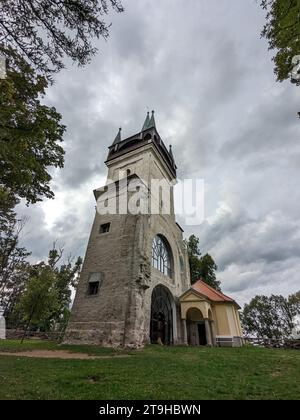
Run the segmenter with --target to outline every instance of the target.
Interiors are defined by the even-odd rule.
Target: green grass
[[[27,358],[7,356],[0,356],[0,399],[170,399],[300,399],[300,352],[289,350],[277,350],[249,347],[239,349],[221,348],[195,348],[149,346],[142,350],[129,352],[131,356],[124,358],[115,358],[92,360],[70,360]],[[102,355],[115,354],[114,350],[98,348],[93,346],[59,346],[53,343],[36,341],[26,342],[20,347],[20,343],[13,341],[0,341],[0,351],[15,351],[27,349],[66,349],[71,351]]]
[[[0,340],[0,352],[21,352],[33,350],[65,350],[65,351],[77,353],[77,352],[84,353],[91,355],[101,356],[108,355],[124,354],[129,353],[124,350],[122,351],[111,348],[105,348],[94,345],[72,345],[58,344],[54,342],[44,340],[26,340],[21,344],[20,340]]]

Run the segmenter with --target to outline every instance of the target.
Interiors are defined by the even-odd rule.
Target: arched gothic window
[[[169,245],[165,239],[158,235],[154,239],[152,245],[152,266],[167,276],[172,278],[172,257],[171,250]]]

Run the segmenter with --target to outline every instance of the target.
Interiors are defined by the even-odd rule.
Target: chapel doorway
[[[205,327],[205,323],[203,322],[197,324],[198,327],[199,343],[200,346],[204,346],[207,345],[206,331]]]
[[[206,333],[205,322],[202,313],[199,309],[195,308],[190,308],[187,313],[187,334],[188,344],[192,346],[199,346],[199,345],[203,346],[207,345],[207,338]]]
[[[153,345],[158,343],[162,344],[169,345],[173,344],[173,319],[172,302],[172,298],[171,294],[166,287],[159,285],[153,289],[151,300],[151,311],[150,334],[150,340]]]

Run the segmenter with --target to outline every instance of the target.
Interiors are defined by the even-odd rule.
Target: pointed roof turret
[[[143,131],[147,129],[149,125],[150,120],[149,116],[149,112],[147,112],[147,115],[141,131]]]
[[[154,110],[152,110],[152,114],[147,128],[154,128],[152,127],[156,128],[155,120],[154,115]]]
[[[121,143],[121,130],[123,129],[119,128],[118,134],[117,134],[115,139],[113,143],[113,145],[115,145],[119,143],[120,141]]]
[[[121,136],[121,127],[118,133],[112,144],[108,147],[109,151],[106,163],[110,162],[127,154],[139,149],[147,151],[150,148],[156,151],[174,178],[176,178],[176,170],[177,168],[174,160],[172,146],[168,147],[164,143],[159,134],[156,128],[156,124],[154,116],[154,112],[153,110],[150,116],[148,111],[141,131],[129,137],[123,138]]]

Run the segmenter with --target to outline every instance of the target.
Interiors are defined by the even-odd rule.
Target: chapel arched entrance
[[[150,340],[152,344],[163,343],[161,344],[169,345],[173,344],[173,312],[172,307],[173,299],[171,294],[167,288],[161,285],[157,285],[153,290],[151,300],[151,311],[150,334]]]
[[[187,312],[187,319],[186,317],[187,325],[187,334],[188,344],[193,346],[197,346],[199,345],[204,346],[208,344],[207,337],[207,333],[205,323],[202,312],[196,308],[190,308]]]

